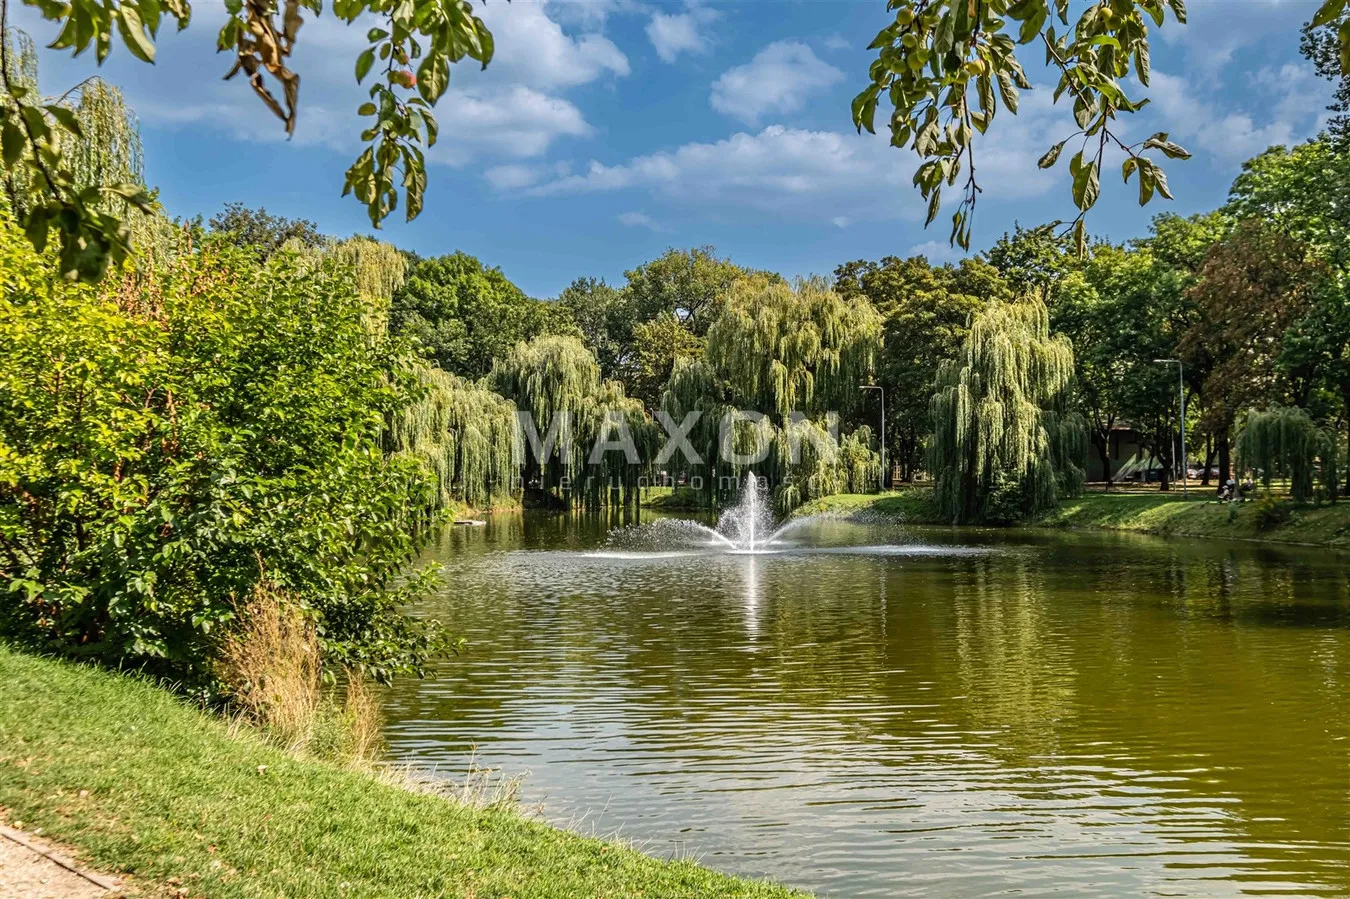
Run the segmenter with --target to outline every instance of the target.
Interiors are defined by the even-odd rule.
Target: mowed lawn
[[[129,874],[132,887],[152,896],[185,888],[189,896],[234,897],[514,897],[781,897],[801,895],[775,885],[718,874],[688,860],[661,861],[611,841],[582,837],[527,818],[511,808],[480,808],[401,788],[362,772],[300,759],[271,747],[251,731],[236,735],[221,719],[192,708],[164,690],[135,678],[23,654],[0,645],[0,803],[5,821],[72,847],[82,861],[109,873]]]

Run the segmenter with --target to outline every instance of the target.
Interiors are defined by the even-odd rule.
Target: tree
[[[211,233],[219,234],[238,246],[255,248],[264,260],[290,241],[301,247],[315,249],[323,247],[330,240],[320,233],[316,224],[308,219],[293,219],[269,214],[264,207],[252,209],[239,202],[226,203],[223,210],[210,218],[208,223]]]
[[[973,320],[959,357],[944,363],[939,370],[932,405],[934,434],[928,466],[935,476],[935,498],[941,515],[954,523],[1015,520],[1053,507],[1059,497],[1076,493],[1082,482],[1085,433],[1081,418],[1067,407],[1068,395],[1074,372],[1074,352],[1067,338],[1050,334],[1047,309],[1035,299],[1016,302],[990,302]]]
[[[367,324],[368,302],[354,290],[351,270],[338,259],[279,253],[262,265],[253,254],[210,239],[191,252],[94,287],[69,281],[0,214],[0,574],[4,582],[0,627],[7,638],[38,649],[142,669],[195,687],[212,687],[216,652],[252,591],[265,582],[293,599],[316,624],[325,664],[335,670],[350,666],[385,681],[399,672],[420,672],[447,645],[437,625],[404,616],[403,606],[427,587],[429,574],[407,569],[428,534],[414,513],[432,483],[414,459],[388,457],[381,446],[386,426],[415,396],[404,349]]]
[[[415,339],[425,356],[447,371],[475,381],[491,372],[494,359],[502,358],[515,344],[548,333],[576,333],[565,308],[529,298],[497,268],[484,266],[479,260],[460,251],[443,256],[420,260],[411,269],[403,286],[395,293],[390,312],[391,332]]]
[[[0,96],[0,153],[8,208],[38,252],[45,249],[51,226],[60,233],[60,263],[63,275],[92,281],[102,277],[110,258],[120,261],[128,254],[133,232],[141,232],[146,219],[156,216],[158,206],[143,184],[141,141],[135,119],[117,90],[98,78],[88,79],[59,98],[44,99],[41,108],[22,104],[16,97],[39,100],[37,56],[31,40],[21,33],[5,30],[5,2],[0,2],[0,78],[6,93]]]
[[[624,379],[629,394],[651,409],[659,408],[662,394],[676,366],[683,360],[698,358],[704,351],[704,341],[690,332],[671,314],[664,314],[636,326],[633,330],[631,357],[624,370]]]
[[[495,363],[490,381],[497,391],[511,400],[518,410],[529,413],[543,448],[551,431],[558,438],[542,459],[537,456],[524,431],[517,429],[517,456],[524,462],[523,482],[546,494],[558,490],[568,502],[578,501],[591,508],[604,504],[607,494],[612,504],[636,502],[639,478],[655,454],[657,429],[639,402],[625,396],[622,384],[601,379],[599,366],[578,337],[547,335],[518,344]],[[625,430],[632,439],[636,458],[615,449],[594,454],[597,441],[616,441]]]
[[[1078,261],[1067,241],[1057,233],[1054,223],[1027,229],[1016,223],[1012,234],[1006,232],[984,255],[990,264],[996,269],[1012,291],[1019,296],[1034,296],[1051,308],[1054,304],[1054,294],[1061,280],[1078,266]]]
[[[860,404],[858,386],[869,378],[881,336],[881,317],[864,298],[844,299],[821,279],[805,279],[790,285],[777,278],[754,276],[736,280],[722,297],[722,309],[708,329],[704,355],[684,358],[675,364],[661,405],[676,423],[697,412],[700,416],[690,434],[690,443],[703,461],[685,466],[679,457],[671,463],[700,478],[711,496],[723,476],[738,479],[748,470],[771,480],[779,508],[791,508],[806,499],[835,492],[848,480],[841,473],[841,457],[828,432],[832,412],[844,419]]]
[[[1187,21],[1184,0],[1108,0],[1080,5],[1077,19],[1070,21],[1068,0],[895,0],[887,6],[888,22],[869,47],[879,52],[869,68],[869,84],[852,101],[852,117],[858,129],[874,130],[877,107],[885,101],[895,109],[889,120],[892,146],[912,148],[921,160],[913,180],[929,203],[928,223],[939,213],[941,189],[962,183],[962,198],[952,219],[952,243],[969,247],[971,217],[980,188],[976,178],[975,143],[992,122],[1000,102],[1015,115],[1021,90],[1030,87],[1017,56],[1018,46],[1043,45],[1046,63],[1060,74],[1053,98],[1069,97],[1077,130],[1051,146],[1039,162],[1041,169],[1054,166],[1069,140],[1082,136],[1084,146],[1071,158],[1072,197],[1079,212],[1072,229],[1078,254],[1086,252],[1085,213],[1097,202],[1107,148],[1123,152],[1122,173],[1127,182],[1137,173],[1141,206],[1158,193],[1170,199],[1166,178],[1151,150],[1169,158],[1184,159],[1190,155],[1164,133],[1127,145],[1116,128],[1117,114],[1138,111],[1148,100],[1128,97],[1124,83],[1131,73],[1146,89],[1150,83],[1150,25],[1162,27],[1168,10],[1179,23]],[[1348,0],[1322,0],[1309,25],[1319,36],[1312,58],[1350,74],[1350,27],[1343,26]]]
[[[775,278],[779,276],[746,269],[716,255],[714,247],[707,246],[686,250],[670,249],[662,256],[625,273],[632,315],[635,322],[649,321],[663,314],[674,315],[694,336],[704,336],[720,311],[722,298],[734,282],[753,274]]]
[[[1338,488],[1339,472],[1339,436],[1335,431],[1317,426],[1304,409],[1275,406],[1265,411],[1250,410],[1243,425],[1238,445],[1242,468],[1258,471],[1265,487],[1269,488],[1273,476],[1289,478],[1292,499],[1296,502],[1306,502],[1314,496],[1314,480],[1319,481],[1324,493],[1334,504]]]
[[[633,348],[634,329],[639,321],[628,291],[612,287],[602,279],[588,278],[577,278],[558,296],[557,305],[569,311],[572,320],[580,331],[586,345],[595,356],[605,378],[617,378],[624,371]]]
[[[876,369],[876,380],[886,391],[887,434],[891,458],[900,465],[902,480],[911,480],[922,462],[923,446],[931,432],[929,406],[938,367],[958,354],[971,316],[991,300],[1011,299],[1010,290],[996,271],[984,261],[965,259],[957,266],[931,266],[924,256],[904,260],[888,256],[877,262],[858,260],[836,268],[835,290],[847,300],[865,296],[884,318],[882,345]]]
[[[1239,411],[1260,404],[1288,402],[1305,407],[1319,373],[1311,359],[1297,366],[1279,367],[1283,335],[1312,309],[1313,299],[1326,270],[1310,259],[1303,244],[1253,219],[1240,223],[1232,233],[1209,249],[1196,281],[1185,293],[1196,309],[1196,318],[1178,340],[1177,350],[1181,358],[1206,371],[1204,423],[1212,433],[1228,435]]]
[[[436,489],[428,493],[427,513],[435,514],[460,502],[482,509],[497,500],[511,496],[520,463],[515,451],[516,408],[510,401],[482,386],[424,364],[414,367],[421,389],[419,397],[392,416],[389,439],[394,451],[408,454],[422,462],[435,478]]]
[[[1350,139],[1350,80],[1342,70],[1340,58],[1340,30],[1347,17],[1343,14],[1324,25],[1314,26],[1310,23],[1304,26],[1300,44],[1300,52],[1313,64],[1317,74],[1335,84],[1333,100],[1326,109],[1337,114],[1328,118],[1325,124],[1326,134],[1335,145],[1344,148]]]

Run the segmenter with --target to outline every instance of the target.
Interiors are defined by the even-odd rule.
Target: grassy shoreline
[[[186,887],[188,894],[217,897],[458,896],[552,899],[559,897],[784,897],[804,895],[772,884],[715,873],[689,860],[661,861],[614,841],[583,837],[531,819],[511,808],[470,806],[402,788],[370,774],[289,755],[141,680],[87,667],[25,655],[0,645],[0,820],[70,846],[92,867],[131,877],[131,884],[150,895]]]
[[[1329,505],[1286,506],[1287,520],[1264,527],[1255,503],[1218,504],[1208,490],[1185,497],[1178,494],[1124,492],[1093,492],[1062,501],[1057,509],[1023,526],[1048,528],[1116,530],[1170,536],[1231,539],[1293,545],[1310,545],[1350,549],[1350,501]],[[798,508],[796,515],[822,514],[848,516],[876,515],[911,524],[940,524],[926,488],[910,488],[877,495],[846,494],[822,498]]]

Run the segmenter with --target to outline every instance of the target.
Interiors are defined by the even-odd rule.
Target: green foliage
[[[494,360],[504,357],[517,343],[545,334],[576,333],[565,307],[530,299],[497,268],[489,268],[468,254],[460,252],[417,261],[408,271],[405,283],[394,295],[390,313],[391,332],[414,339],[425,357],[447,371],[474,380],[490,373]]]
[[[319,264],[282,252],[261,266],[252,253],[214,244],[101,289],[65,282],[50,259],[39,258],[13,227],[0,227],[0,551],[5,559],[1,625],[8,638],[42,649],[146,668],[194,684],[209,683],[211,655],[242,601],[262,578],[296,595],[315,618],[327,663],[356,668],[384,680],[400,672],[416,672],[447,645],[435,626],[402,616],[402,604],[425,587],[429,574],[403,574],[425,535],[417,526],[429,479],[413,459],[386,457],[380,445],[386,421],[410,403],[414,389],[398,347],[368,328],[366,302],[353,290],[350,270],[330,257]]]
[[[1021,497],[1014,505],[1028,515],[1052,508],[1060,497],[1076,492],[1082,483],[1085,431],[1081,416],[1066,407],[1074,370],[1074,351],[1066,338],[1050,334],[1048,312],[1038,300],[1011,303],[991,302],[973,319],[959,358],[941,365],[932,404],[934,431],[929,466],[934,475],[936,503],[943,518],[954,523],[971,523],[1006,514],[1008,490]]]
[[[828,412],[846,413],[859,403],[858,385],[869,379],[881,333],[881,317],[865,299],[845,300],[820,279],[799,280],[794,286],[766,276],[753,276],[733,283],[721,298],[722,310],[708,330],[704,356],[683,358],[675,363],[662,405],[677,423],[694,410],[703,414],[691,433],[691,443],[705,464],[685,467],[704,479],[706,490],[717,489],[717,477],[751,470],[775,483],[777,506],[785,510],[813,498],[880,482],[878,455],[863,442],[873,439],[869,429],[835,444],[829,433]],[[720,443],[723,418],[739,409],[764,415],[737,423],[730,432],[729,447]],[[759,461],[743,464],[727,459],[725,449]],[[802,419],[791,420],[790,413],[801,413]]]
[[[1254,512],[1258,530],[1263,531],[1273,530],[1288,521],[1291,515],[1290,503],[1280,500],[1274,493],[1267,492],[1255,501]]]
[[[561,490],[567,498],[593,508],[605,502],[608,494],[620,491],[622,504],[635,503],[638,480],[657,451],[659,429],[646,414],[641,403],[626,396],[621,383],[603,380],[596,360],[576,336],[544,336],[516,346],[495,365],[491,381],[499,392],[513,401],[516,408],[531,414],[541,442],[555,426],[558,440],[544,459],[536,458],[523,432],[517,431],[517,457],[524,460],[524,479],[545,491]],[[638,456],[631,459],[616,449],[593,455],[598,441],[618,441],[626,431]]]
[[[1137,173],[1141,206],[1156,193],[1172,198],[1162,168],[1146,151],[1155,150],[1168,158],[1185,159],[1190,155],[1162,132],[1128,146],[1114,129],[1117,114],[1137,112],[1146,101],[1129,99],[1122,85],[1131,73],[1146,87],[1150,76],[1149,23],[1161,27],[1168,9],[1180,23],[1186,20],[1184,0],[1106,0],[1086,5],[1071,23],[1068,0],[1002,0],[968,3],[963,0],[894,0],[887,6],[895,19],[879,32],[869,48],[880,52],[868,71],[870,83],[852,102],[852,116],[857,129],[873,132],[877,107],[884,99],[895,109],[890,119],[891,145],[912,148],[922,161],[913,179],[928,204],[927,224],[935,219],[941,207],[941,189],[962,183],[962,198],[952,218],[951,242],[969,249],[972,215],[980,188],[976,180],[975,135],[986,133],[1001,103],[1012,115],[1018,111],[1019,91],[1031,88],[1016,53],[1018,45],[1042,44],[1046,62],[1061,75],[1053,98],[1070,97],[1077,130],[1052,146],[1039,161],[1040,168],[1053,167],[1068,142],[1081,137],[1082,146],[1069,161],[1074,204],[1080,210],[1072,232],[1079,253],[1087,249],[1084,215],[1097,201],[1107,148],[1125,153],[1121,172],[1127,182]]]
[[[718,256],[712,246],[684,250],[670,249],[662,256],[625,273],[627,281],[626,289],[635,322],[649,321],[665,314],[673,315],[693,334],[703,337],[721,312],[722,298],[736,281],[755,274],[781,281],[777,275],[746,269]]]
[[[422,461],[434,475],[437,488],[431,495],[429,511],[436,512],[462,502],[481,509],[509,496],[521,460],[515,455],[515,405],[485,387],[425,365],[416,366],[422,388],[420,397],[393,417],[390,435],[393,447]]]
[[[922,462],[922,448],[931,430],[929,407],[938,366],[958,354],[971,315],[990,300],[1010,299],[1009,288],[989,264],[969,258],[958,265],[931,266],[923,256],[905,260],[887,256],[878,262],[853,261],[835,269],[835,290],[844,298],[866,297],[884,318],[882,349],[876,364],[875,380],[885,387],[887,426],[891,459],[900,463],[904,479],[909,480]]]
[[[486,68],[494,53],[493,37],[467,0],[424,0],[415,4],[388,0],[334,0],[330,12],[349,25],[372,16],[381,24],[366,31],[367,48],[355,59],[356,82],[364,82],[378,61],[381,65],[357,114],[371,120],[360,136],[368,145],[346,172],[344,190],[365,205],[375,228],[395,209],[402,194],[409,222],[421,212],[426,183],[423,149],[435,145],[439,128],[431,110],[447,89],[451,65],[468,56]],[[83,185],[62,149],[61,131],[81,138],[79,122],[62,103],[50,103],[18,77],[5,40],[0,40],[0,83],[0,141],[5,171],[22,168],[29,180],[27,201],[14,207],[20,225],[40,253],[53,226],[61,237],[63,271],[83,280],[98,280],[110,261],[121,262],[129,252],[128,230],[121,216],[101,207],[107,197],[119,197],[136,208],[147,209],[151,199],[136,182]],[[288,66],[303,20],[302,10],[320,14],[323,0],[291,0],[283,5],[257,0],[226,0],[227,19],[218,34],[217,49],[235,54],[226,81],[241,73],[263,105],[281,119],[289,136],[295,129],[301,77]],[[93,46],[100,66],[112,50],[114,32],[134,58],[153,64],[160,21],[167,12],[181,30],[189,26],[191,11],[188,0],[141,0],[137,2],[25,0],[62,29],[50,48],[81,53]],[[0,3],[0,36],[6,35],[6,5]],[[282,88],[279,101],[267,84],[268,74]]]
[[[1303,244],[1256,220],[1247,220],[1211,247],[1187,296],[1197,310],[1194,322],[1179,339],[1178,351],[1186,360],[1204,369],[1206,403],[1222,427],[1240,410],[1264,401],[1288,400],[1306,406],[1317,362],[1309,357],[1279,374],[1280,341],[1269,338],[1284,334],[1310,311],[1315,293],[1325,275],[1323,267],[1310,260]]]
[[[633,349],[634,331],[640,321],[631,301],[631,291],[613,287],[602,279],[588,278],[577,278],[558,296],[557,305],[567,310],[586,344],[597,360],[603,376],[607,378],[619,377],[626,367]]]
[[[263,206],[253,210],[238,202],[226,203],[223,210],[210,218],[208,224],[210,231],[239,246],[253,248],[265,259],[289,243],[302,248],[317,249],[324,247],[329,241],[318,229],[317,224],[307,219],[295,219],[269,214]]]
[[[642,401],[647,408],[659,407],[662,394],[675,368],[682,360],[698,358],[704,352],[704,341],[689,330],[672,314],[664,314],[636,326],[633,330],[631,358],[625,368],[625,381],[631,396]]]
[[[128,256],[135,215],[155,213],[153,199],[143,186],[141,144],[135,120],[118,91],[99,79],[90,79],[59,99],[43,98],[38,90],[36,52],[26,36],[5,29],[4,14],[0,14],[0,78],[5,93],[0,97],[0,161],[10,210],[38,253],[46,247],[51,228],[57,229],[61,271],[64,277],[90,281],[101,279],[110,261],[118,264]]]
[[[1265,411],[1252,410],[1247,415],[1238,440],[1239,459],[1242,467],[1258,471],[1265,487],[1269,488],[1273,477],[1288,478],[1291,497],[1296,502],[1306,502],[1314,497],[1314,481],[1320,485],[1324,494],[1334,499],[1338,489],[1339,471],[1339,455],[1338,438],[1334,431],[1317,426],[1304,409],[1276,407]]]

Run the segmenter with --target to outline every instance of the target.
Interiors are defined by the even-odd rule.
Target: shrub
[[[448,644],[434,626],[403,616],[401,606],[428,585],[431,573],[403,574],[425,535],[417,526],[430,486],[425,471],[412,459],[387,457],[381,446],[386,418],[410,402],[416,389],[403,350],[370,327],[349,271],[333,259],[278,253],[262,264],[253,253],[207,244],[157,270],[127,274],[98,288],[66,282],[14,229],[0,222],[0,571],[0,633],[31,647],[146,669],[196,686],[211,687],[221,642],[259,583],[267,580],[310,615],[323,663],[331,672],[349,668],[384,681],[400,672],[418,672]]]
[[[1256,502],[1254,506],[1258,530],[1270,530],[1289,520],[1291,512],[1290,503],[1281,501],[1272,493],[1266,492]]]

